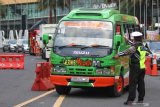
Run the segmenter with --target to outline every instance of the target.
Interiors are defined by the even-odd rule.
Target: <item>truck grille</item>
[[[93,75],[95,70],[93,69],[95,68],[87,67],[82,68],[74,67],[68,67],[67,70],[69,74],[74,75]]]

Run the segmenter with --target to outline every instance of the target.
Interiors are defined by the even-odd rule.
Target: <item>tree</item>
[[[5,17],[6,13],[5,15],[6,11],[5,13],[6,9],[6,8],[0,0],[0,17]]]
[[[56,11],[57,7],[61,7],[63,9],[66,7],[70,8],[69,5],[70,7],[70,2],[72,1],[69,0],[38,0],[39,4],[38,5],[38,10],[40,10],[41,11],[46,9],[49,8],[49,23],[52,23],[52,8],[54,12],[54,23],[58,22],[57,21],[57,16]]]

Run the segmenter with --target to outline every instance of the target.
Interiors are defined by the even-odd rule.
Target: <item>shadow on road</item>
[[[74,97],[78,98],[76,97],[90,98],[117,98],[112,95],[112,91],[110,87],[108,88],[84,88],[80,89],[79,87],[79,89],[71,90],[70,94],[66,96]],[[128,89],[124,89],[123,94],[122,95],[126,93]]]

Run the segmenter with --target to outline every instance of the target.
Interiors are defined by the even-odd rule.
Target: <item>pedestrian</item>
[[[129,79],[129,93],[127,101],[124,102],[124,105],[132,105],[134,100],[135,100],[136,96],[136,88],[138,84],[138,89],[137,87],[138,93],[138,102],[136,103],[143,103],[144,98],[145,94],[145,84],[144,80],[145,74],[145,57],[147,53],[148,51],[149,53],[148,47],[147,49],[144,45],[143,47],[142,38],[143,34],[140,32],[136,31],[131,33],[131,37],[135,38],[134,39],[131,47],[121,52],[114,56],[116,57],[113,58],[117,58],[116,59],[121,56],[130,55],[129,68],[130,66]]]

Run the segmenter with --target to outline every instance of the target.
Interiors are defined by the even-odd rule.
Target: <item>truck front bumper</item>
[[[71,79],[74,77],[85,77],[83,76],[69,76],[55,75],[51,75],[50,80],[51,78],[51,82],[55,85],[66,86],[81,87],[106,87],[113,86],[115,82],[115,78],[113,77],[87,77],[89,78],[89,82],[73,82]]]

